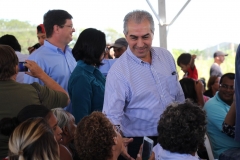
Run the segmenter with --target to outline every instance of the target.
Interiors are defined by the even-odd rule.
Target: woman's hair
[[[184,78],[179,81],[181,86],[184,93],[185,99],[189,99],[193,101],[195,103],[197,103],[198,102],[197,97],[196,91],[195,88],[195,81],[193,79],[189,78]]]
[[[92,112],[89,116],[86,116],[78,123],[74,140],[75,145],[80,159],[95,160],[105,160],[112,157],[113,156],[112,151],[112,146],[115,145],[114,140],[113,138],[117,136],[112,124],[111,123],[105,116],[103,113],[94,111],[96,112]]]
[[[64,128],[62,127],[67,126],[69,130],[70,128],[69,129],[70,118],[67,112],[68,111],[63,110],[65,109],[59,108],[55,108],[53,109],[52,110],[53,114],[55,115],[58,121],[58,125],[60,128]]]
[[[48,120],[51,112],[52,111],[44,106],[40,105],[30,105],[25,107],[18,113],[17,117],[13,117],[13,118],[8,117],[1,119],[0,124],[0,133],[6,136],[10,136],[16,127],[21,123],[30,118],[39,117],[41,117],[45,119],[46,120]]]
[[[98,30],[92,28],[88,28],[88,29],[83,30],[79,36],[75,45],[73,49],[72,50],[73,55],[76,60],[76,61],[81,60],[85,62],[86,64],[91,65],[96,65],[98,68],[101,64],[101,59],[100,59],[105,50],[106,45],[106,41],[105,34],[102,32]]]
[[[191,154],[196,152],[197,150],[198,145],[204,142],[204,137],[206,130],[206,115],[205,111],[204,111],[196,105],[190,102],[186,102],[182,104],[173,104],[166,109],[160,117],[160,119],[158,125],[158,141],[162,148],[171,152],[175,152],[185,154]]]
[[[0,44],[5,45],[7,45],[13,48],[15,52],[16,51],[22,52],[21,51],[21,47],[18,41],[15,36],[6,34],[7,35],[3,35],[0,39]]]
[[[209,79],[207,84],[208,90],[212,90],[212,87],[210,86],[214,85],[215,82],[218,77],[219,76],[211,76]]]
[[[54,140],[54,135],[51,128],[43,118],[31,118],[20,124],[14,131],[9,140],[9,160],[59,160],[58,145],[55,139]]]
[[[8,80],[14,75],[17,73],[16,68],[16,67],[18,64],[18,59],[17,55],[16,55],[14,50],[9,46],[5,45],[0,45],[0,80]]]

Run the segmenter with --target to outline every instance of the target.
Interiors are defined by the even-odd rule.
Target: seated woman
[[[79,160],[79,158],[77,154],[77,152],[73,143],[74,135],[75,131],[77,127],[75,123],[75,119],[72,114],[68,112],[61,108],[56,108],[52,109],[53,114],[55,115],[58,121],[58,125],[62,130],[62,141],[60,143],[63,145],[70,151],[73,158],[73,160]]]
[[[205,102],[209,99],[208,98],[203,96],[203,85],[201,81],[196,81],[190,78],[184,78],[179,81],[184,93],[185,99],[189,99],[193,102],[198,104],[199,106],[203,107]]]
[[[17,126],[26,120],[30,118],[41,117],[47,122],[52,129],[54,134],[54,136],[57,142],[59,143],[60,157],[61,160],[72,160],[71,154],[70,153],[67,148],[60,144],[62,141],[62,134],[61,136],[62,131],[60,127],[57,124],[57,119],[53,113],[52,114],[51,110],[41,105],[30,105],[25,107],[18,113],[17,117],[11,118],[3,118],[0,122],[0,133],[6,136],[10,136],[11,134]]]
[[[207,84],[208,90],[207,89],[204,93],[204,95],[211,98],[215,95],[218,90],[219,86],[220,77],[215,76],[211,76],[209,79]]]
[[[9,140],[9,160],[59,160],[59,156],[58,145],[54,137],[53,131],[43,118],[32,118],[25,121],[18,126],[14,131]]]
[[[69,103],[69,99],[68,94],[61,86],[46,74],[34,61],[26,60],[25,66],[29,71],[24,73],[40,79],[46,85],[42,86],[35,82],[31,84],[25,84],[16,82],[16,78],[18,73],[18,67],[19,61],[17,56],[14,51],[10,46],[4,45],[0,45],[0,104],[1,108],[0,113],[0,120],[5,117],[13,117],[17,115],[21,109],[22,109],[26,106],[33,104],[43,105],[49,108],[64,107]],[[8,146],[7,142],[9,137],[5,136],[0,133],[0,159],[6,157],[8,153]]]
[[[73,55],[77,62],[77,65],[70,77],[68,85],[68,90],[70,97],[72,105],[72,113],[75,118],[77,123],[85,116],[90,114],[94,111],[102,111],[103,105],[104,96],[105,84],[106,79],[98,69],[101,64],[101,62],[104,57],[104,55],[106,44],[105,34],[98,30],[92,28],[88,28],[81,32],[74,47],[72,51]]]
[[[122,138],[115,127],[113,125],[105,116],[102,112],[94,112],[88,116],[86,116],[78,123],[74,140],[77,151],[80,159],[95,160],[116,160],[120,154],[122,150]]]
[[[196,151],[197,151],[198,145],[204,142],[204,136],[206,132],[206,115],[204,111],[195,104],[190,102],[186,102],[183,104],[173,104],[166,109],[161,116],[158,125],[158,144],[153,148],[153,152],[150,158],[151,159],[159,160],[163,159],[190,160],[199,160],[195,155]],[[141,158],[136,159],[141,160]]]

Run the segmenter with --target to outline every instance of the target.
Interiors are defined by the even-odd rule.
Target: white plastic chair
[[[208,137],[206,133],[205,135],[205,139],[204,143],[206,148],[209,159],[210,160],[215,160],[213,154],[210,142]]]

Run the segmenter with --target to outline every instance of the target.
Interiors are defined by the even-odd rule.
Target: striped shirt
[[[158,135],[157,130],[157,125],[161,115],[167,106],[174,102],[184,102],[184,94],[178,81],[178,77],[174,60],[170,52],[162,48],[154,47],[151,49],[152,59],[151,64],[143,61],[135,56],[128,47],[124,54],[114,63],[109,72],[107,78],[105,89],[104,104],[103,111],[114,125],[120,125],[122,131],[124,136],[129,137],[156,136]]]

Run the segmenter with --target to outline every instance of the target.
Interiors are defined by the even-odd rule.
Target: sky
[[[68,0],[9,0],[0,0],[1,4],[0,15],[0,19],[17,19],[23,21],[27,21],[32,24],[37,25],[42,23],[44,14],[50,9],[62,9],[68,11],[73,17],[73,24],[76,29],[85,28],[89,28],[89,27],[103,30],[107,28],[112,28],[122,34],[123,28],[123,17],[129,12],[138,9],[148,11],[154,17],[155,27],[153,46],[159,46],[159,29],[158,22],[153,13],[146,0]],[[238,19],[240,15],[240,0],[191,0],[187,7],[183,11],[173,24],[168,29],[168,38],[167,36],[168,49],[174,48],[188,50],[193,49],[197,49],[201,50],[218,44],[224,42],[230,42],[239,43],[240,33],[240,23]],[[188,0],[166,0],[166,12],[167,18],[166,22],[170,23],[173,18],[187,1]],[[158,13],[158,0],[149,0],[156,12]]]

